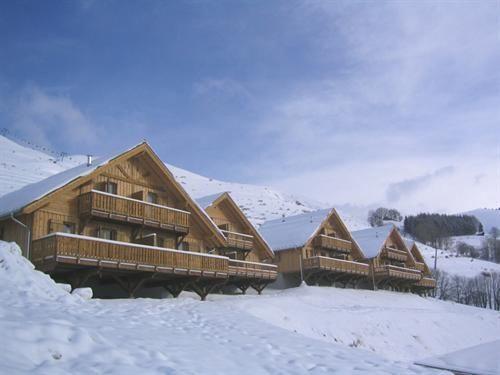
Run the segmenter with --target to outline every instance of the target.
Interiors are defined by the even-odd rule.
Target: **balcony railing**
[[[314,239],[314,246],[327,249],[336,250],[341,252],[350,253],[352,249],[352,242],[338,238],[325,235],[321,234]]]
[[[420,271],[416,269],[401,267],[390,265],[384,265],[375,267],[375,277],[379,278],[394,279],[398,279],[413,280],[417,281],[421,279],[422,275]]]
[[[432,278],[428,277],[425,277],[415,284],[414,285],[418,287],[427,288],[432,289],[436,287],[436,280]]]
[[[33,241],[32,256],[33,262],[37,264],[50,262],[126,270],[132,270],[191,275],[201,275],[213,277],[228,277],[228,258],[220,256],[183,251],[102,239],[63,233],[54,233]]]
[[[224,234],[226,240],[226,244],[228,248],[236,249],[246,251],[252,251],[254,247],[253,236],[235,232],[223,230],[220,231]]]
[[[277,266],[272,264],[268,264],[262,263],[252,262],[229,259],[229,274],[230,276],[250,278],[261,279],[275,280],[277,277]]]
[[[406,251],[388,247],[385,247],[383,251],[382,256],[383,256],[388,259],[404,262],[406,261],[408,256],[406,252]]]
[[[94,190],[83,194],[79,198],[79,209],[80,215],[96,216],[109,218],[115,220],[141,224],[151,226],[183,233],[187,233],[190,225],[190,213],[182,210],[129,198]]]
[[[421,262],[416,262],[415,267],[416,265],[416,268],[422,272],[426,271],[425,270],[425,264]]]
[[[306,269],[317,269],[330,270],[337,273],[342,273],[364,275],[369,275],[369,268],[368,264],[338,259],[319,256],[314,257],[303,259],[303,267]]]

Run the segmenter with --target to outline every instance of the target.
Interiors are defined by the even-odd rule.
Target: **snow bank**
[[[55,283],[49,276],[41,272],[34,270],[34,266],[27,259],[21,255],[21,251],[17,244],[0,241],[0,286],[0,299],[6,303],[24,303],[43,300],[59,300],[68,302],[72,299],[68,292]]]
[[[368,350],[393,360],[410,361],[445,353],[500,338],[500,314],[494,311],[426,298],[411,294],[382,291],[357,290],[326,287],[300,287],[279,292],[273,291],[262,297],[237,298],[225,301],[234,308],[255,316],[266,322],[298,334],[323,341],[329,344],[338,344]]]
[[[76,288],[72,293],[73,295],[77,295],[79,297],[83,299],[88,300],[92,299],[93,295],[93,292],[91,288]]]
[[[0,242],[0,328],[3,342],[8,343],[0,352],[0,373],[73,374],[105,373],[190,374],[212,373],[229,374],[272,374],[279,373],[296,374],[313,373],[386,374],[425,374],[433,371],[410,364],[386,360],[373,353],[336,344],[327,345],[323,342],[281,329],[244,312],[235,314],[234,305],[224,303],[238,296],[209,296],[210,302],[201,302],[187,292],[181,299],[152,300],[148,299],[124,300],[84,300],[75,296],[83,293],[79,289],[72,296],[47,276],[33,269],[32,265],[21,256],[19,249],[15,244]],[[307,292],[308,288],[299,288]]]

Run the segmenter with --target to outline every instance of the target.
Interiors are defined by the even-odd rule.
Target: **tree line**
[[[454,215],[421,213],[415,216],[411,215],[404,218],[404,231],[420,242],[428,244],[435,247],[438,246],[443,239],[454,236],[473,235],[484,230],[482,225],[476,217],[468,215]]]
[[[437,284],[434,292],[436,298],[443,300],[453,301],[458,303],[500,311],[500,273],[482,273],[481,275],[471,278],[455,275],[450,275],[445,272],[439,270],[434,274]]]

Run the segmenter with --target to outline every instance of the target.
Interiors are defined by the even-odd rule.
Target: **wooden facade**
[[[276,280],[277,276],[277,266],[272,263],[274,256],[273,252],[259,233],[246,217],[239,207],[227,192],[226,192],[212,198],[208,197],[210,201],[202,205],[208,215],[223,235],[225,239],[224,245],[217,249],[217,254],[229,257],[229,267],[230,283],[236,286],[244,293],[251,285],[259,294],[266,285]]]
[[[273,279],[273,270],[267,265],[236,263],[227,256],[216,255],[227,246],[247,246],[247,237],[224,235],[175,180],[171,173],[145,142],[134,148],[100,164],[87,166],[87,171],[78,166],[73,177],[72,170],[63,172],[70,177],[62,186],[56,186],[40,198],[27,202],[15,212],[15,218],[29,228],[29,232],[7,215],[0,219],[3,240],[17,242],[36,267],[50,274],[57,280],[68,282],[74,287],[80,287],[91,277],[98,276],[101,280],[118,282],[131,296],[142,286],[163,286],[175,296],[185,289],[193,290],[203,299],[211,291],[227,283],[232,277],[245,278],[252,281],[259,278],[268,282]],[[251,248],[252,259],[260,260],[259,250]],[[32,185],[24,189],[33,189]],[[43,181],[38,184],[48,184]]]
[[[432,290],[436,287],[436,281],[433,277],[432,273],[430,269],[426,263],[423,256],[420,251],[417,244],[413,241],[405,243],[406,244],[415,260],[416,269],[420,270],[423,276],[421,280],[413,285],[412,289],[417,292],[422,292],[426,293],[427,291]]]
[[[300,275],[302,279],[311,285],[318,284],[331,284],[339,282],[345,285],[351,282],[355,284],[369,275],[369,266],[361,261],[362,254],[352,238],[349,231],[335,209],[326,213],[324,218],[315,229],[313,234],[305,240],[303,245],[290,248],[281,249],[275,252],[275,262],[278,266],[278,271],[282,273]]]

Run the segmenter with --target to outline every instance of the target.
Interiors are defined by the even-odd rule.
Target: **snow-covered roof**
[[[412,248],[415,243],[416,242],[412,240],[407,238],[403,238],[406,246],[408,249],[409,250],[411,251]]]
[[[387,224],[382,226],[378,227],[369,228],[351,232],[352,236],[361,249],[361,250],[366,258],[372,258],[377,256],[381,249],[384,242],[388,237],[394,226],[393,224]]]
[[[131,150],[138,146],[137,145],[125,151],[111,155],[100,157],[93,160],[90,166],[85,163],[56,174],[37,182],[25,186],[20,189],[0,197],[0,217],[9,216],[11,212],[15,213],[19,211],[29,204],[42,198],[46,195],[62,187],[76,179],[90,174],[98,168],[104,166],[110,161],[123,153]]]
[[[266,221],[259,227],[259,231],[273,251],[278,251],[298,247],[302,247],[315,232],[333,209],[322,209],[307,213]]]
[[[217,193],[195,199],[197,204],[203,208],[204,209],[208,207],[216,200],[222,195],[225,193],[223,192],[219,193]]]

